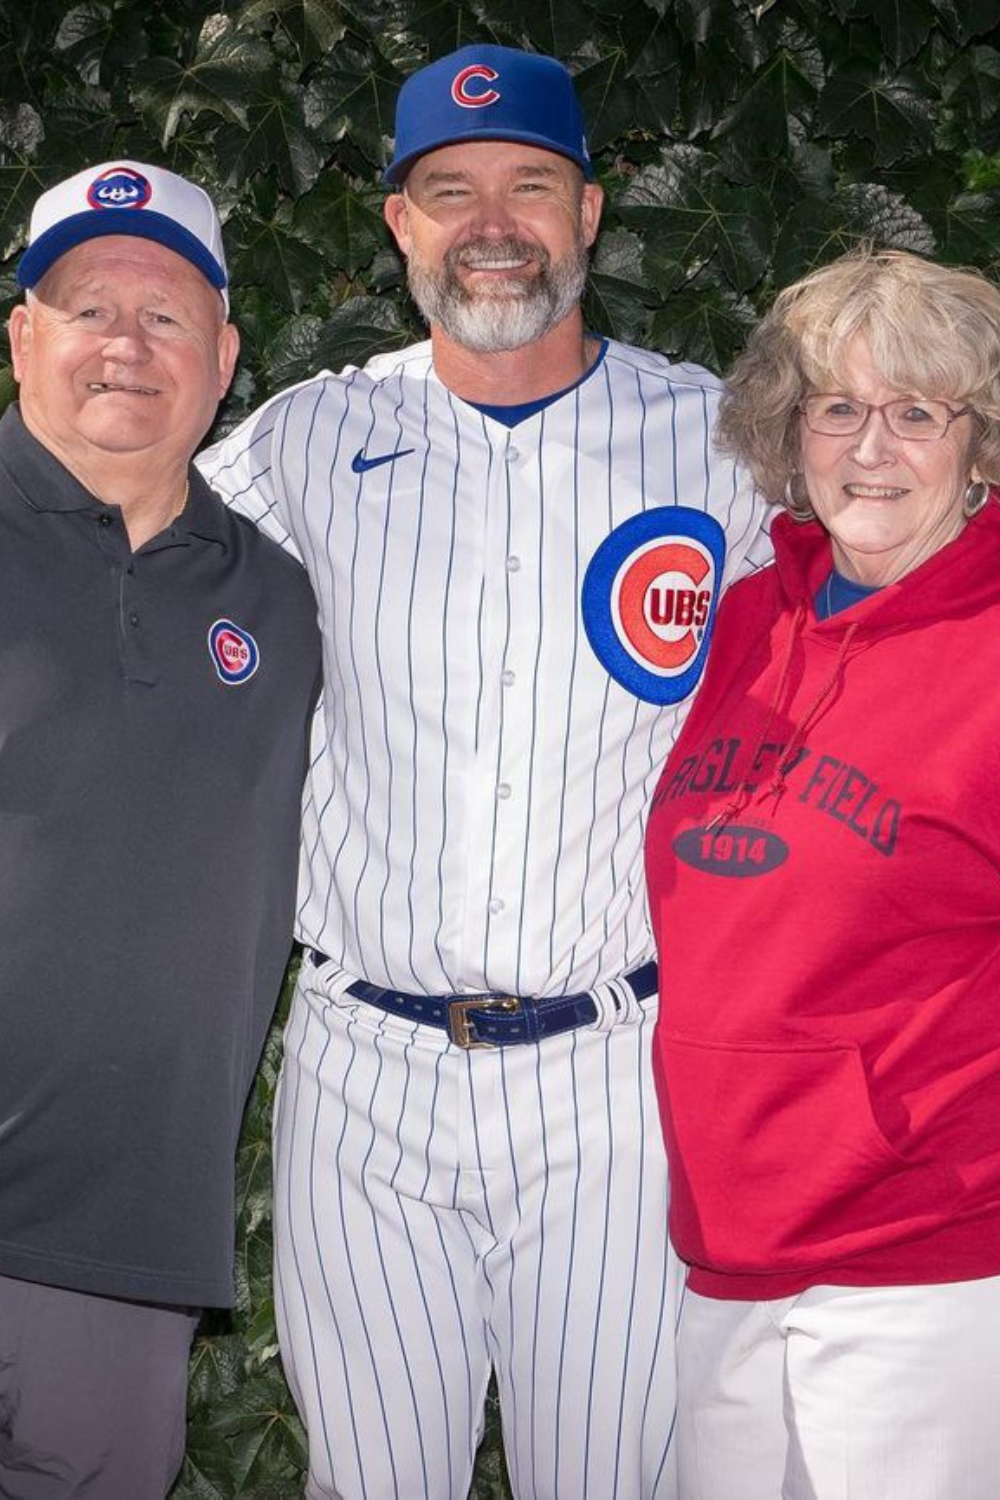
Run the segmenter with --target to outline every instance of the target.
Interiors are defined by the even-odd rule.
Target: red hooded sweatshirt
[[[776,566],[731,588],[721,610],[706,677],[655,794],[647,835],[647,877],[663,978],[654,1062],[671,1172],[671,1233],[699,1294],[746,1299],[782,1298],[817,1283],[864,1285],[940,1282],[1000,1274],[1000,505],[995,500],[952,542],[903,579],[821,623],[811,602],[833,565],[829,539],[817,523],[774,522]]]

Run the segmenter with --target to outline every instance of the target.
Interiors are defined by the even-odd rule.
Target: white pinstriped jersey
[[[356,976],[404,990],[432,993],[489,990],[541,995],[589,989],[641,963],[653,952],[641,874],[644,812],[686,706],[659,707],[638,700],[615,682],[593,653],[582,628],[579,593],[587,563],[611,530],[643,509],[678,504],[711,511],[727,533],[726,583],[770,558],[762,502],[734,466],[714,453],[710,436],[720,383],[706,372],[610,340],[585,379],[511,430],[450,393],[433,372],[430,342],[377,357],[364,368],[321,374],[271,400],[199,462],[208,479],[233,505],[299,555],[313,579],[324,640],[326,689],[317,724],[305,802],[298,937]]]

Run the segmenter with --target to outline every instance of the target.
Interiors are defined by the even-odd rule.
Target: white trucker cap
[[[203,189],[165,168],[132,161],[116,161],[88,168],[43,193],[35,204],[30,221],[28,246],[17,266],[17,282],[27,290],[35,286],[59,257],[84,241],[104,235],[132,235],[156,241],[186,258],[219,290],[228,314],[228,281],[220,221],[212,200]]]

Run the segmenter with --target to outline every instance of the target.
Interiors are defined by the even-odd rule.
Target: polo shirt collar
[[[98,501],[65,467],[61,462],[32,435],[24,423],[19,406],[15,403],[8,407],[0,420],[0,462],[7,471],[21,497],[29,507],[37,512],[67,512],[92,509]]]
[[[0,464],[7,472],[24,502],[36,512],[59,512],[117,510],[99,500],[27,429],[17,403],[12,403],[0,419]],[[227,546],[226,515],[223,505],[193,465],[189,469],[189,494],[184,510],[172,524],[145,545],[151,549],[173,545],[187,545],[193,540],[208,540]]]
[[[216,542],[225,549],[228,544],[227,529],[229,524],[227,514],[220,498],[210,487],[202,475],[192,464],[188,469],[189,492],[184,509],[167,530],[172,533],[177,533],[185,539],[192,538]]]

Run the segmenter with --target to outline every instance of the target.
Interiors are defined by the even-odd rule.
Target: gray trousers
[[[195,1310],[116,1300],[0,1276],[0,1500],[163,1500],[183,1462],[188,1354],[199,1317]]]

